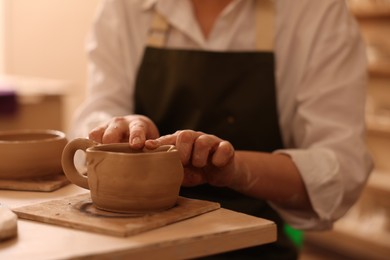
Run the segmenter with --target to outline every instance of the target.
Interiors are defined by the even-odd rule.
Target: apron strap
[[[273,51],[274,47],[274,23],[275,11],[274,4],[273,0],[256,0],[256,49],[259,51]],[[148,36],[147,45],[153,47],[161,48],[165,46],[167,41],[168,33],[170,27],[168,22],[166,18],[156,11],[155,11],[152,18],[152,22],[150,27]]]
[[[156,11],[154,11],[154,13],[149,31],[147,43],[148,46],[161,48],[165,46],[168,34],[169,28],[170,27],[168,21],[161,14]]]
[[[256,7],[256,49],[259,51],[274,51],[274,29],[275,11],[274,2],[271,0],[257,0]]]

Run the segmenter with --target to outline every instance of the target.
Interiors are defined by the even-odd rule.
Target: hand
[[[107,123],[92,130],[89,134],[89,139],[93,140],[97,142],[105,144],[110,143],[129,142],[131,148],[138,149],[143,149],[146,139],[154,139],[159,137],[158,129],[154,123],[147,117],[140,115],[130,115],[126,116],[120,117],[115,117]]]
[[[154,149],[162,145],[175,145],[179,152],[182,163],[184,166],[184,177],[183,186],[194,186],[206,183],[216,186],[230,186],[236,181],[237,175],[235,171],[234,150],[233,146],[227,141],[221,139],[216,136],[189,130],[182,130],[170,135],[163,136],[154,140],[147,140],[145,144],[146,148],[150,149]]]

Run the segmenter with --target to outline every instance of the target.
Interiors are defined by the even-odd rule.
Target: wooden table
[[[276,225],[271,221],[246,215],[221,208],[195,217],[146,232],[124,238],[89,232],[32,221],[18,219],[18,237],[4,242],[0,242],[0,259],[16,259],[20,260],[27,259],[87,259],[105,258],[116,259],[120,258],[143,259],[154,259],[157,255],[159,259],[175,259],[194,258],[267,243],[276,241]],[[68,185],[54,192],[29,192],[0,190],[0,202],[11,209],[55,199],[59,199],[69,196],[85,193],[85,190],[73,185]]]

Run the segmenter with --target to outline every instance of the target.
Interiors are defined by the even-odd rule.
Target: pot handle
[[[88,180],[88,176],[87,178],[86,172],[80,173],[76,168],[74,163],[74,159],[75,153],[79,150],[85,151],[90,147],[96,146],[98,143],[88,139],[84,138],[78,138],[69,142],[65,147],[62,154],[62,167],[65,174],[68,179],[74,184],[86,189],[89,189]]]

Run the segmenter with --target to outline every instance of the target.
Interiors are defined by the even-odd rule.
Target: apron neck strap
[[[256,49],[259,51],[274,51],[274,29],[275,11],[274,2],[271,0],[257,0],[256,3]]]
[[[275,11],[274,4],[273,0],[256,0],[256,49],[259,51],[273,51],[274,47],[274,25]],[[155,10],[152,18],[152,22],[149,31],[147,42],[148,46],[161,48],[165,46],[167,41],[168,33],[170,26],[166,18],[159,13]]]
[[[158,12],[154,8],[154,13],[152,18],[152,22],[149,29],[148,37],[147,41],[147,45],[153,47],[157,47],[161,48],[165,46],[168,35],[168,32],[170,27],[168,22],[164,16],[163,16]]]

